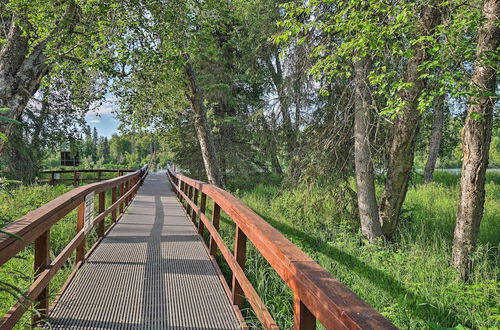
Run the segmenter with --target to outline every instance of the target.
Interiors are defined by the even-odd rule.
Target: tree
[[[72,78],[73,83],[78,82],[90,67],[101,72],[102,77],[106,73],[118,75],[114,70],[114,63],[110,54],[119,54],[119,56],[127,56],[122,52],[116,51],[115,45],[109,42],[111,38],[123,33],[123,25],[116,14],[121,4],[110,2],[89,2],[74,0],[57,2],[36,1],[0,1],[0,14],[2,18],[2,33],[0,45],[0,107],[9,109],[5,116],[15,119],[20,119],[30,99],[38,90],[49,72],[63,70],[75,65],[80,69]],[[13,126],[11,122],[1,122],[0,127],[1,134],[9,135]],[[82,80],[80,87],[83,91],[88,90],[88,85]],[[102,95],[99,91],[94,95],[95,99]],[[4,146],[4,142],[0,141],[0,153]],[[108,20],[111,15],[114,20]]]
[[[434,105],[433,114],[434,118],[432,131],[427,161],[424,170],[424,182],[427,183],[431,182],[435,168],[441,145],[441,141],[443,136],[444,122],[444,95],[440,95],[434,99]]]
[[[356,178],[357,196],[361,228],[364,235],[371,242],[383,235],[378,213],[378,206],[376,198],[375,189],[374,171],[370,147],[370,133],[372,121],[372,115],[371,86],[369,85],[368,76],[371,69],[371,60],[368,55],[361,58],[354,63],[355,97],[355,126],[354,130],[355,150],[355,160]]]
[[[98,159],[102,159],[104,163],[108,163],[110,160],[110,147],[109,142],[107,137],[99,137],[99,140],[97,150],[97,155]]]
[[[430,50],[436,41],[435,36],[436,28],[441,22],[442,15],[440,5],[441,1],[436,0],[424,5],[419,21],[418,34],[412,48],[413,55],[407,63],[403,80],[407,87],[401,89],[399,96],[403,105],[400,113],[398,113],[394,123],[392,143],[389,154],[389,159],[387,169],[387,176],[380,203],[379,215],[384,235],[388,238],[392,238],[398,226],[401,208],[405,199],[413,163],[417,132],[421,118],[421,110],[419,106],[421,95],[427,81],[422,71],[422,67],[431,60]]]
[[[486,168],[488,164],[488,155],[492,132],[492,125],[498,63],[498,49],[500,42],[500,28],[498,24],[500,13],[500,0],[486,0],[483,7],[484,22],[478,33],[476,58],[471,83],[474,92],[470,97],[465,125],[462,131],[462,141],[463,159],[460,184],[460,192],[453,243],[452,263],[459,271],[463,279],[467,279],[470,274],[472,265],[471,257],[475,248],[483,212],[485,191],[484,189]]]

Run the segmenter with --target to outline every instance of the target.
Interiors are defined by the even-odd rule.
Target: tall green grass
[[[478,248],[474,257],[475,269],[471,283],[461,283],[457,274],[449,265],[458,191],[459,175],[452,173],[436,172],[434,184],[422,185],[416,175],[406,198],[400,230],[394,243],[384,246],[366,245],[363,238],[343,208],[324,187],[305,186],[294,189],[283,189],[276,178],[254,182],[232,182],[232,188],[242,200],[349,288],[402,329],[432,329],[438,326],[451,327],[462,325],[473,329],[498,327],[500,323],[500,269],[499,265],[500,229],[500,174],[488,173],[487,179],[485,212],[479,236]],[[281,328],[290,329],[293,325],[293,296],[291,291],[249,242],[246,266],[248,276]],[[54,187],[33,185],[14,189],[11,194],[0,194],[0,218],[4,223],[13,221],[72,188],[64,185]],[[15,258],[0,268],[0,278],[25,290],[33,280],[33,266],[32,247],[28,247]],[[51,232],[51,251],[53,258],[76,235],[74,211],[54,226]],[[235,226],[223,212],[220,232],[227,245],[232,249]],[[51,283],[51,296],[55,296],[74,265],[72,258]],[[0,315],[4,313],[15,303],[16,298],[0,291]],[[247,303],[243,312],[251,328],[261,328]],[[219,256],[218,260],[229,284],[231,270]],[[26,328],[30,324],[28,312],[17,328]],[[95,241],[95,232],[91,231],[88,247]],[[211,217],[211,203],[208,203],[207,216]],[[107,206],[111,202],[108,195]]]
[[[68,185],[34,185],[22,186],[0,194],[0,227],[17,220],[29,212],[45,204],[73,188]],[[25,292],[34,281],[33,258],[33,244],[30,244],[13,258],[0,267],[0,280],[11,285],[19,290],[19,292],[11,291],[0,290],[0,317],[4,315],[17,301],[20,296],[20,292]],[[76,208],[50,228],[50,252],[52,261],[76,235]],[[50,292],[51,302],[55,298],[66,280],[75,266],[74,253],[50,282]],[[30,329],[30,313],[26,312],[14,329]],[[97,239],[96,231],[94,228],[87,236],[86,244],[87,252]],[[109,191],[106,196],[106,206],[111,205],[111,196]],[[107,216],[106,227],[110,225],[111,220]],[[96,210],[98,203],[96,194],[94,203]]]
[[[437,173],[436,182],[428,185],[416,184],[409,190],[404,208],[401,226],[395,242],[384,246],[366,245],[361,234],[351,226],[350,221],[340,218],[342,211],[336,209],[337,203],[324,188],[310,187],[283,190],[277,185],[259,185],[250,190],[239,193],[241,199],[339,280],[402,329],[429,329],[462,325],[471,329],[496,328],[500,325],[500,270],[499,266],[500,228],[500,191],[497,174],[490,174],[486,190],[485,214],[482,222],[477,251],[474,256],[475,268],[471,283],[461,282],[456,271],[449,266],[458,192],[458,174]],[[292,323],[292,296],[289,290],[261,258],[251,252],[247,264],[249,277],[263,298],[281,327],[288,329]]]

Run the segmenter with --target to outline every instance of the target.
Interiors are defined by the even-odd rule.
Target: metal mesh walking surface
[[[61,329],[239,329],[239,323],[218,276],[200,239],[173,193],[169,189],[165,174],[151,173],[122,218],[103,240],[83,265],[64,293],[52,312],[49,320],[53,328]]]

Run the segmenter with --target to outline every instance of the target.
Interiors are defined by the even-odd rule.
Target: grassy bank
[[[418,173],[413,179],[404,207],[402,224],[395,242],[386,246],[364,246],[364,239],[352,225],[352,219],[343,218],[345,213],[326,187],[304,186],[294,189],[283,189],[276,178],[253,178],[252,182],[236,182],[230,187],[242,200],[338,279],[402,329],[430,329],[437,326],[450,327],[462,325],[472,329],[499,327],[500,275],[500,173],[488,173],[485,212],[481,227],[478,250],[474,257],[475,267],[472,283],[465,284],[460,281],[457,274],[449,265],[458,191],[458,174],[438,171],[435,184],[423,185]],[[293,325],[292,292],[249,243],[246,267],[250,279],[282,329],[290,329]],[[67,186],[32,185],[12,190],[10,194],[0,193],[0,218],[3,223],[11,222],[72,188]],[[25,290],[33,281],[33,265],[32,247],[27,247],[19,256],[0,268],[0,279]],[[51,232],[52,257],[56,256],[76,233],[75,227],[76,215],[72,212],[54,226]],[[74,265],[72,258],[51,283],[51,296],[55,296]],[[233,247],[234,224],[222,214],[221,234],[229,247]],[[2,315],[15,303],[16,298],[0,291],[0,311]],[[258,323],[247,309],[245,313],[251,326],[259,327]],[[29,324],[28,312],[17,328],[26,328]],[[229,279],[228,267],[221,262],[223,270]],[[96,239],[93,231],[88,244]]]
[[[485,212],[480,231],[478,249],[474,257],[475,269],[472,283],[466,284],[460,281],[457,274],[449,265],[458,191],[458,174],[437,173],[435,183],[422,185],[417,182],[410,188],[405,204],[401,228],[395,242],[384,247],[362,245],[363,239],[344,219],[332,218],[331,214],[342,214],[336,207],[336,202],[321,187],[303,187],[293,190],[280,190],[279,186],[261,184],[254,188],[239,193],[242,200],[338,279],[402,329],[425,329],[463,325],[469,328],[498,328],[500,321],[499,247],[500,243],[500,174],[488,174]],[[251,251],[249,262],[250,278],[268,304],[272,306],[271,311],[283,328],[289,328],[292,323],[292,295],[270,268],[266,268],[263,260]],[[226,233],[228,241],[232,230],[228,228]]]

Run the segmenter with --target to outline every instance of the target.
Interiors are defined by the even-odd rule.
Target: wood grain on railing
[[[98,196],[98,214],[94,215],[92,210],[93,219],[91,220],[92,226],[97,228],[98,239],[102,239],[105,233],[105,217],[112,213],[112,227],[117,220],[117,208],[119,208],[119,215],[123,214],[125,206],[129,204],[147,175],[151,163],[140,169],[126,175],[76,188],[64,194],[35,210],[30,212],[20,219],[2,228],[2,230],[13,235],[0,234],[0,266],[14,257],[27,246],[34,242],[34,262],[35,280],[23,297],[9,311],[0,322],[0,329],[11,329],[19,320],[27,309],[33,304],[39,315],[46,316],[49,308],[49,298],[48,293],[50,281],[61,267],[65,264],[72,253],[76,250],[76,267],[78,267],[85,258],[85,235],[84,226],[85,196],[92,193]],[[77,234],[52,262],[50,260],[50,228],[75,208],[78,208],[76,225]],[[112,190],[112,203],[107,209],[105,205],[105,195],[108,190]],[[120,194],[118,199],[116,187],[120,187]],[[34,323],[39,321],[39,317],[32,317]],[[123,188],[125,183],[129,189],[125,192]],[[119,172],[126,172],[126,169]],[[116,169],[111,171],[116,173]]]
[[[210,235],[209,253],[214,256],[219,250],[232,272],[232,292],[231,297],[233,304],[241,307],[245,298],[251,306],[257,317],[268,330],[278,328],[267,308],[246,276],[245,268],[246,243],[248,239],[294,293],[294,329],[316,329],[316,320],[328,329],[397,329],[393,324],[332,276],[253,211],[232,195],[217,187],[186,177],[169,168],[168,176],[174,191],[185,208],[188,216],[194,221],[193,214],[197,215],[199,222],[198,227],[201,234],[206,227]],[[220,211],[223,210],[236,225],[234,253],[227,247],[219,233]],[[212,221],[205,216],[206,197],[211,198],[213,202]],[[192,190],[203,196],[203,208],[192,196]]]

